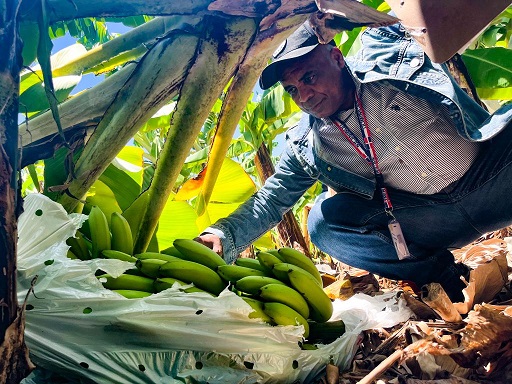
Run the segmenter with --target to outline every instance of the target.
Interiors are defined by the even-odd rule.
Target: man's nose
[[[312,96],[314,92],[313,91],[310,86],[303,86],[298,89],[298,101],[301,103],[307,102]]]

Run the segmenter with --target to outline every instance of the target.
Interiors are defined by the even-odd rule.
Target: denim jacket
[[[440,103],[446,106],[455,127],[461,136],[471,141],[483,141],[492,137],[502,130],[510,120],[512,115],[512,103],[501,108],[492,115],[485,111],[454,82],[445,65],[433,63],[426,55],[416,41],[403,30],[400,25],[374,29],[367,29],[362,35],[362,44],[358,54],[345,60],[355,81],[360,83],[379,82],[435,103]],[[264,186],[227,218],[220,220],[204,231],[216,234],[221,238],[225,259],[229,262],[233,261],[241,251],[282,220],[282,215],[296,203],[308,188],[318,181],[338,191],[346,191],[358,194],[371,200],[376,186],[375,180],[365,178],[326,161],[321,150],[316,150],[312,125],[322,123],[319,119],[304,113],[298,125],[290,129],[286,134],[286,147],[276,167],[275,174],[267,180]]]

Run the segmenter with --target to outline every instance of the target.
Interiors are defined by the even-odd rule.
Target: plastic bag
[[[246,316],[252,310],[241,298],[228,290],[215,297],[202,293],[184,293],[172,288],[143,299],[127,299],[103,287],[94,274],[98,268],[115,275],[134,267],[132,263],[107,259],[84,261],[67,259],[65,240],[76,232],[86,218],[82,215],[67,214],[60,205],[41,195],[33,194],[25,198],[24,211],[19,220],[18,271],[18,300],[23,301],[34,275],[38,276],[33,295],[29,296],[26,318],[26,343],[30,349],[32,361],[38,366],[64,374],[71,378],[78,378],[100,383],[132,384],[137,383],[274,383],[311,382],[320,375],[331,358],[342,368],[347,367],[357,348],[357,339],[360,331],[374,327],[391,326],[408,319],[411,315],[404,302],[389,295],[378,298],[358,294],[349,300],[335,302],[333,319],[345,320],[346,333],[331,344],[319,346],[318,350],[301,350],[298,345],[303,331],[302,326],[272,326]]]

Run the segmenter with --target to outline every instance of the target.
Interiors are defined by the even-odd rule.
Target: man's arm
[[[227,262],[233,261],[241,251],[281,221],[283,215],[293,206],[309,187],[315,183],[316,179],[307,173],[303,166],[293,153],[292,149],[287,145],[287,149],[283,153],[277,166],[275,174],[268,179],[263,187],[228,217],[219,220],[213,225],[205,230],[196,240],[208,246],[218,253],[223,255]]]

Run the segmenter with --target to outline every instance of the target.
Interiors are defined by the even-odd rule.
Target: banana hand
[[[316,279],[310,274],[299,269],[290,269],[288,272],[291,286],[297,290],[304,298],[310,307],[310,318],[315,321],[320,322],[326,322],[331,318],[333,311],[333,306],[331,300],[324,291],[323,288],[316,283]]]
[[[118,250],[114,250],[112,249],[110,250],[103,250],[101,253],[105,258],[110,259],[116,259],[124,261],[134,262],[135,263],[138,259],[124,252]]]
[[[235,283],[242,278],[248,276],[265,276],[266,273],[256,269],[244,267],[236,265],[222,265],[217,268],[217,272],[224,280]]]
[[[235,288],[239,291],[249,294],[253,295],[257,295],[260,289],[264,286],[268,284],[280,284],[284,285],[284,283],[277,279],[271,277],[265,276],[246,276],[236,281]]]
[[[225,289],[226,284],[216,272],[202,264],[185,260],[179,260],[175,261],[171,261],[164,264],[160,267],[160,275],[166,277],[170,277],[178,279],[188,283],[192,283],[196,286],[209,292],[217,295]]]
[[[227,265],[224,259],[211,249],[204,245],[194,240],[190,239],[176,239],[173,243],[174,246],[179,252],[182,256],[177,255],[178,257],[182,257],[185,260],[192,261],[206,266],[211,269],[215,271],[217,267],[223,265]]]
[[[263,304],[263,311],[278,325],[292,325],[294,326],[301,325],[304,327],[304,331],[303,335],[306,339],[309,335],[309,325],[306,319],[300,315],[297,311],[284,304],[276,302],[269,302]]]
[[[279,254],[285,259],[285,262],[295,265],[302,268],[310,273],[322,286],[322,281],[321,276],[318,270],[312,260],[307,256],[301,252],[293,248],[283,247],[278,250]]]
[[[105,274],[97,277],[102,283],[105,288],[113,290],[133,290],[149,292],[153,293],[154,291],[153,284],[154,280],[148,277],[134,275],[128,274],[123,274],[115,278],[107,274]],[[104,282],[101,280],[106,279]]]
[[[136,267],[145,275],[149,277],[156,278],[160,276],[159,270],[162,265],[168,262],[163,260],[157,259],[138,259],[136,262]]]
[[[300,314],[306,319],[309,317],[310,312],[308,304],[302,295],[294,289],[286,285],[280,284],[269,284],[262,287],[259,292],[259,296],[266,301],[274,302],[278,302],[287,305],[296,311]]]
[[[248,317],[252,319],[257,318],[262,320],[267,323],[271,324],[275,324],[272,320],[263,310],[263,302],[260,301],[256,299],[247,297],[242,297],[243,300],[252,307],[253,311],[253,312],[249,313]]]

